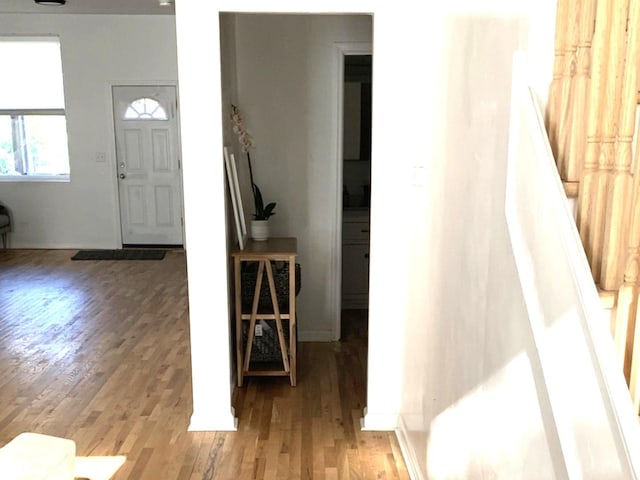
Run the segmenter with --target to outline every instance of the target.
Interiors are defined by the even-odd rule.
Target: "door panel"
[[[170,172],[170,143],[169,139],[170,133],[166,130],[162,130],[154,129],[152,132],[153,158],[154,172]]]
[[[172,216],[173,192],[171,186],[165,185],[160,185],[155,187],[155,203],[158,207],[156,210],[156,224],[160,226],[173,226],[175,222]]]
[[[157,86],[114,86],[113,91],[118,180],[122,237],[123,244],[183,244],[181,175],[178,154],[178,129],[176,115],[176,98],[175,87]]]
[[[140,226],[146,224],[146,211],[145,200],[146,196],[144,190],[144,186],[136,185],[128,185],[126,188],[125,196],[128,214],[128,222],[132,225]]]
[[[127,169],[130,173],[137,170],[141,172],[144,168],[144,156],[142,143],[143,139],[142,131],[138,129],[123,128],[125,138],[125,142],[123,154],[123,160],[127,166]]]

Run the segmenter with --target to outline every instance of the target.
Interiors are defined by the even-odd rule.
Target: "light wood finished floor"
[[[186,431],[192,410],[185,254],[170,251],[163,261],[70,261],[73,251],[0,250],[0,446],[25,430],[74,439],[79,456],[126,456],[126,461],[113,478],[118,479],[321,479],[346,478],[405,479],[409,478],[393,433],[361,432],[359,426],[365,395],[366,323],[359,314],[345,320],[347,341],[339,344],[300,344],[298,386],[292,389],[285,378],[250,378],[244,388],[236,390],[233,401],[239,420],[238,433],[191,433]]]

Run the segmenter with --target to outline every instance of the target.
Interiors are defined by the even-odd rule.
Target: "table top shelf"
[[[256,315],[256,319],[261,320],[275,320],[276,316],[273,312],[258,312]],[[288,320],[291,318],[288,312],[280,312],[280,316],[281,320]],[[251,320],[251,314],[249,313],[242,313],[242,320]]]
[[[259,260],[268,257],[271,259],[288,258],[297,255],[297,239],[290,237],[278,237],[270,238],[265,241],[256,241],[249,239],[243,250],[236,249],[232,251],[232,255],[235,259],[237,257],[243,260],[249,260],[256,256]]]

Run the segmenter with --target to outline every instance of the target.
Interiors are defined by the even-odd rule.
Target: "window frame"
[[[124,110],[121,120],[127,122],[144,121],[165,122],[170,120],[168,112],[161,102],[151,97],[139,97],[129,102]],[[154,102],[156,105],[151,113],[145,112],[140,113],[134,105],[138,102],[145,102],[148,101]],[[131,109],[134,112],[139,116],[136,117],[126,117]],[[154,116],[155,112],[159,110],[162,112],[163,117],[161,118]]]

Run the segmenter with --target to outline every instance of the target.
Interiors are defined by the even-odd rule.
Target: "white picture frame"
[[[237,170],[237,165],[234,154],[232,152],[230,155],[230,160],[235,189],[236,197],[238,208],[239,218],[240,216],[241,231],[244,238],[246,238],[247,234],[247,229],[246,222],[240,189]]]
[[[229,152],[229,148],[225,146],[223,149],[223,154],[229,189],[233,210],[237,237],[239,249],[243,250],[246,243],[247,232],[238,179],[237,174],[237,169],[235,163],[235,158],[233,154]]]

